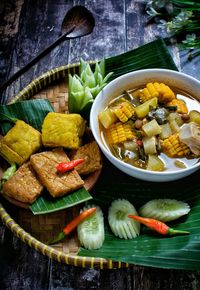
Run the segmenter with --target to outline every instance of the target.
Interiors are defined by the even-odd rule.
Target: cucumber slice
[[[87,208],[96,207],[96,212],[87,218],[81,223],[78,225],[77,230],[78,234],[78,238],[80,242],[83,247],[90,250],[99,249],[102,245],[104,241],[105,237],[104,226],[104,220],[102,211],[99,206],[93,205],[89,205],[83,208],[85,211]]]
[[[178,201],[174,199],[155,199],[148,202],[142,206],[139,210],[139,214],[144,217],[147,217],[156,219],[164,222],[169,221],[175,220],[184,215],[188,214],[190,210],[190,206],[185,202],[181,201]]]
[[[109,209],[108,216],[108,221],[111,229],[115,236],[126,239],[132,239],[139,235],[140,229],[140,224],[136,221],[132,219],[128,218],[128,214],[132,214],[137,215],[137,213],[134,207],[128,200],[122,199],[118,199],[114,201],[113,201]]]

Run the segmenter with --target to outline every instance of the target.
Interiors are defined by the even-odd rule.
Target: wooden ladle
[[[0,88],[0,92],[2,93],[2,91],[22,74],[25,72],[35,64],[55,47],[60,43],[64,41],[65,40],[67,40],[84,36],[89,34],[92,32],[95,25],[95,21],[93,16],[91,12],[86,8],[83,6],[77,5],[79,6],[75,6],[67,12],[63,20],[62,25],[61,32],[61,36],[58,38],[50,45],[46,48],[34,58],[26,65],[9,78],[7,81],[2,84]]]

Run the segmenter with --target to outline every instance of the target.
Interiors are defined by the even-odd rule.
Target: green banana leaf
[[[133,71],[144,69],[157,68],[161,68],[174,70],[178,70],[165,44],[164,40],[158,38],[158,40],[148,43],[142,46],[135,49],[119,55],[109,58],[105,60],[106,70],[106,74],[113,71],[113,75],[110,77],[109,81],[126,73]]]
[[[194,270],[200,270],[200,195],[199,172],[181,180],[168,183],[153,183],[138,180],[132,177],[128,176],[121,172],[108,162],[104,161],[104,169],[101,178],[96,185],[94,190],[92,203],[98,205],[104,210],[105,230],[105,240],[103,246],[98,250],[87,250],[81,247],[78,254],[81,256],[100,257],[117,261],[126,262],[132,264],[143,265],[155,267],[166,268]],[[174,221],[167,224],[173,228],[190,231],[190,235],[172,236],[162,236],[142,226],[140,236],[131,240],[126,240],[115,237],[109,227],[107,220],[108,213],[107,211],[112,201],[119,198],[123,198],[128,200],[138,209],[146,202],[155,198],[171,198],[187,202],[190,206],[191,210],[188,215]]]
[[[0,125],[2,133],[6,134],[13,124],[9,121],[10,122],[5,122],[6,116],[23,120],[31,125],[36,129],[41,130],[42,124],[45,117],[47,113],[53,111],[53,108],[48,100],[38,99],[40,100],[32,100],[17,102],[12,104],[6,105],[0,105],[0,121],[1,119]],[[77,205],[88,200],[92,198],[92,197],[89,193],[85,188],[82,188],[69,195],[59,198],[54,199],[47,193],[38,198],[30,207],[31,211],[35,214],[44,214],[60,210]]]
[[[30,207],[30,208],[34,215],[43,214],[44,214],[61,210],[74,206],[89,200],[93,198],[92,197],[87,190],[83,187],[68,195],[58,198],[52,198],[49,194],[45,194],[39,197]]]
[[[49,101],[45,99],[36,100],[32,99],[34,100],[22,101],[7,105],[0,105],[0,126],[2,134],[5,135],[8,131],[13,125],[12,122],[6,120],[5,116],[20,119],[24,121],[40,131],[44,119],[47,113],[50,112],[54,111]]]

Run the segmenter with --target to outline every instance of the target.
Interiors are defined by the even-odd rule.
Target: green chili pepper
[[[1,189],[4,183],[11,178],[16,171],[17,170],[17,166],[14,162],[3,174],[1,179],[0,188]]]

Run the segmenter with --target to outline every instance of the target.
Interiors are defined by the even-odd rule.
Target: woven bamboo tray
[[[101,258],[87,257],[82,257],[77,255],[80,245],[76,233],[70,236],[63,242],[49,247],[45,242],[53,237],[52,235],[60,232],[66,223],[74,216],[78,213],[79,207],[74,207],[70,209],[60,211],[53,213],[35,216],[28,209],[17,208],[18,218],[18,223],[11,217],[1,203],[0,205],[0,217],[7,227],[20,239],[31,247],[45,255],[60,262],[76,266],[105,269],[111,269],[115,268],[128,267],[128,263],[117,262]],[[72,64],[50,70],[33,81],[9,102],[12,103],[33,98],[36,99],[46,98],[50,101],[55,111],[64,113],[68,113],[67,98],[68,98],[67,85],[68,74],[78,73],[79,69],[79,64]]]

